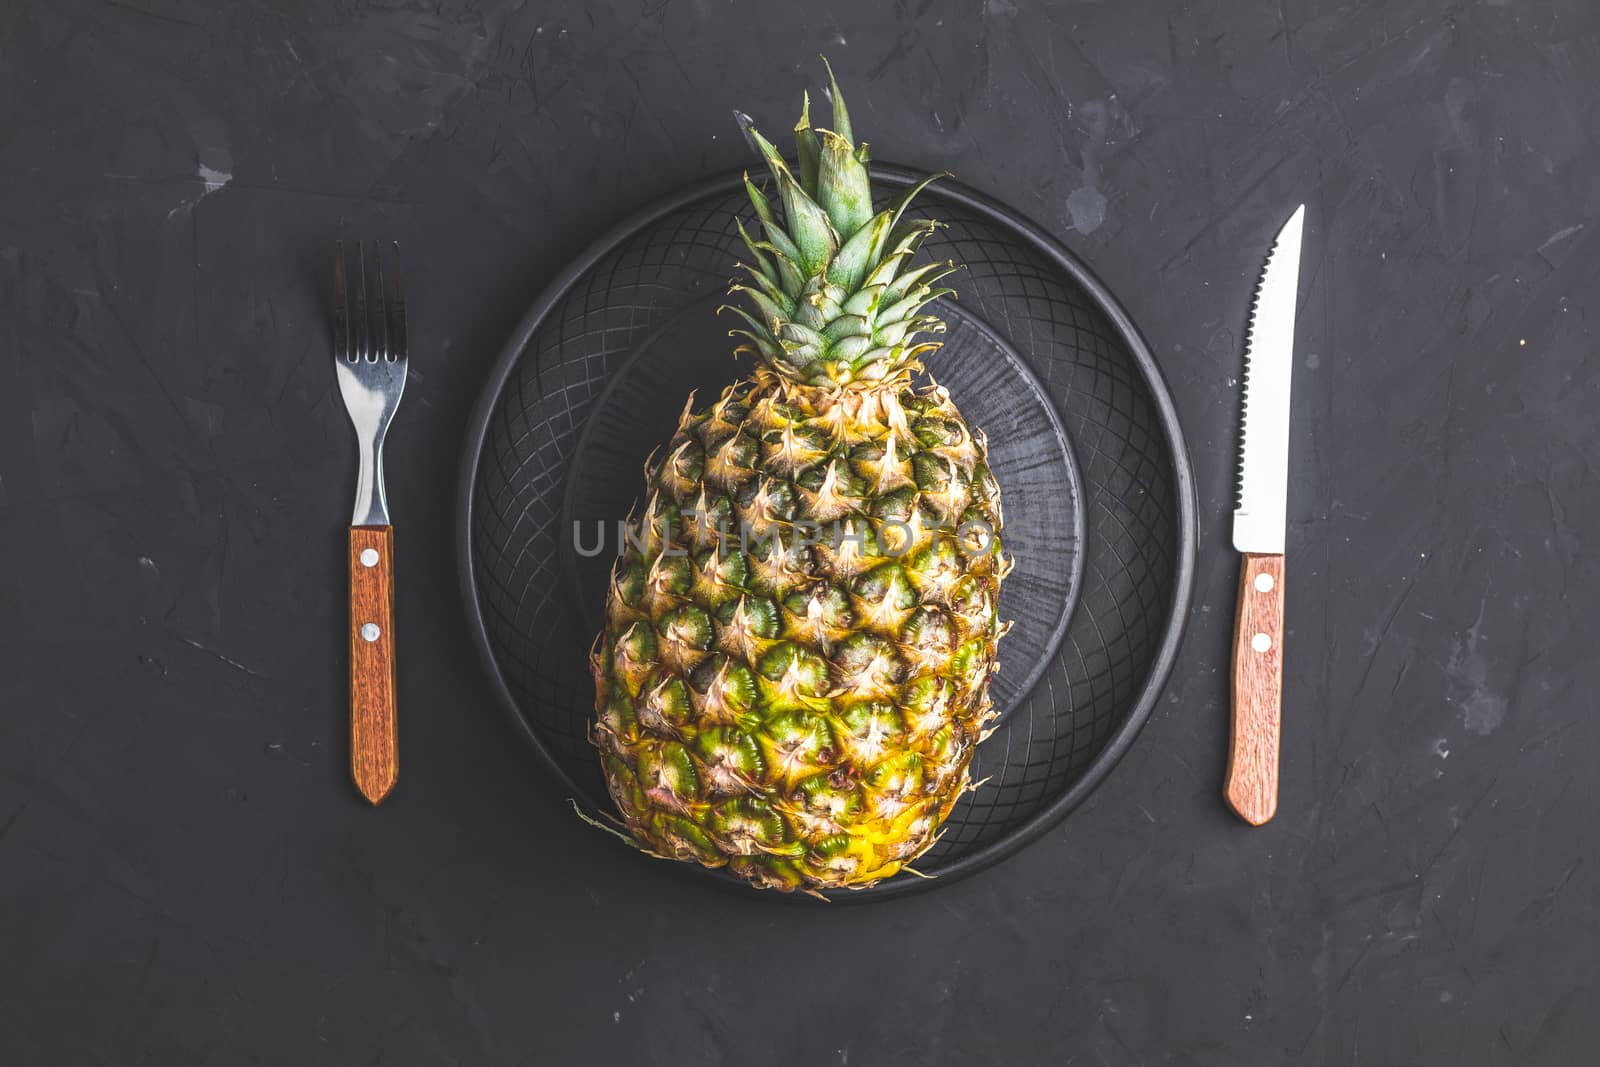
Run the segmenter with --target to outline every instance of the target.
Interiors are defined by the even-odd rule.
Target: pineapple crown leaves
[[[930,302],[954,293],[935,284],[955,269],[951,262],[910,266],[922,243],[941,223],[907,217],[906,211],[919,192],[943,174],[928,176],[883,210],[874,212],[866,143],[856,144],[844,99],[829,67],[832,130],[812,126],[809,93],[803,97],[801,115],[794,128],[796,147],[794,167],[743,113],[735,113],[746,136],[767,165],[775,197],[745,176],[745,189],[757,219],[754,233],[738,220],[738,232],[749,253],[748,280],[731,287],[750,307],[725,306],[745,324],[729,333],[743,340],[735,353],[753,352],[786,379],[815,386],[838,387],[855,382],[879,382],[894,376],[935,343],[917,340],[919,335],[944,329],[938,318],[918,312]]]

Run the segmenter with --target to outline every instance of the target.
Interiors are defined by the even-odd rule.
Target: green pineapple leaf
[[[809,93],[803,95],[802,115],[794,128],[796,140],[801,186],[812,196],[817,195],[817,186],[820,150],[816,133],[811,127],[809,115]]]

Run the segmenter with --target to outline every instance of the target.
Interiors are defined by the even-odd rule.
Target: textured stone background
[[[1600,403],[1591,314],[1600,314],[1600,11],[1590,2],[1023,3],[436,2],[11,1],[0,12],[0,1051],[6,1065],[462,1063],[1575,1064],[1592,1062],[1600,1038],[1597,863]],[[728,113],[737,105],[775,125],[790,114],[825,49],[879,155],[956,174],[1039,220],[1092,262],[1141,322],[1174,386],[1198,469],[1204,538],[1193,624],[1167,699],[1108,783],[1056,833],[976,878],[884,907],[796,909],[708,891],[604,843],[574,821],[493,706],[459,622],[450,513],[458,441],[481,374],[542,282],[623,212],[746,157]],[[343,537],[355,451],[328,364],[324,257],[338,227],[397,235],[408,247],[417,358],[389,458],[399,531],[405,771],[398,793],[376,813],[357,802],[344,768]],[[1242,327],[1254,274],[1273,230],[1302,199],[1310,205],[1295,403],[1284,795],[1276,822],[1248,832],[1221,807],[1227,645],[1236,568],[1226,529]]]

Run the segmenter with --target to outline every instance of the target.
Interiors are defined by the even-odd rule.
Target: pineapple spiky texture
[[[864,886],[898,873],[929,847],[970,779],[972,755],[993,715],[987,688],[1004,626],[997,615],[1000,584],[1009,567],[1000,546],[1001,506],[982,434],[969,428],[943,388],[912,381],[942,322],[923,308],[949,291],[936,286],[953,264],[913,265],[919,245],[938,223],[904,215],[919,186],[887,210],[873,210],[865,144],[856,146],[843,99],[832,84],[833,130],[812,128],[807,105],[796,128],[798,168],[792,168],[769,141],[750,131],[772,175],[772,198],[746,178],[758,233],[740,228],[750,256],[738,337],[759,366],[703,410],[690,397],[673,436],[646,467],[646,492],[612,576],[604,626],[592,655],[597,712],[592,736],[623,824],[643,848],[657,855],[726,868],[758,887],[807,891]]]

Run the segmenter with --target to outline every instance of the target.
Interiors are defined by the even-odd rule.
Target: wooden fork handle
[[[360,792],[374,805],[380,803],[394,787],[398,774],[393,573],[393,539],[391,526],[351,526],[349,542],[350,589],[350,698],[352,774]]]
[[[1231,738],[1225,789],[1227,802],[1248,823],[1259,826],[1272,818],[1277,807],[1284,624],[1284,555],[1243,555],[1232,659],[1232,707]]]

